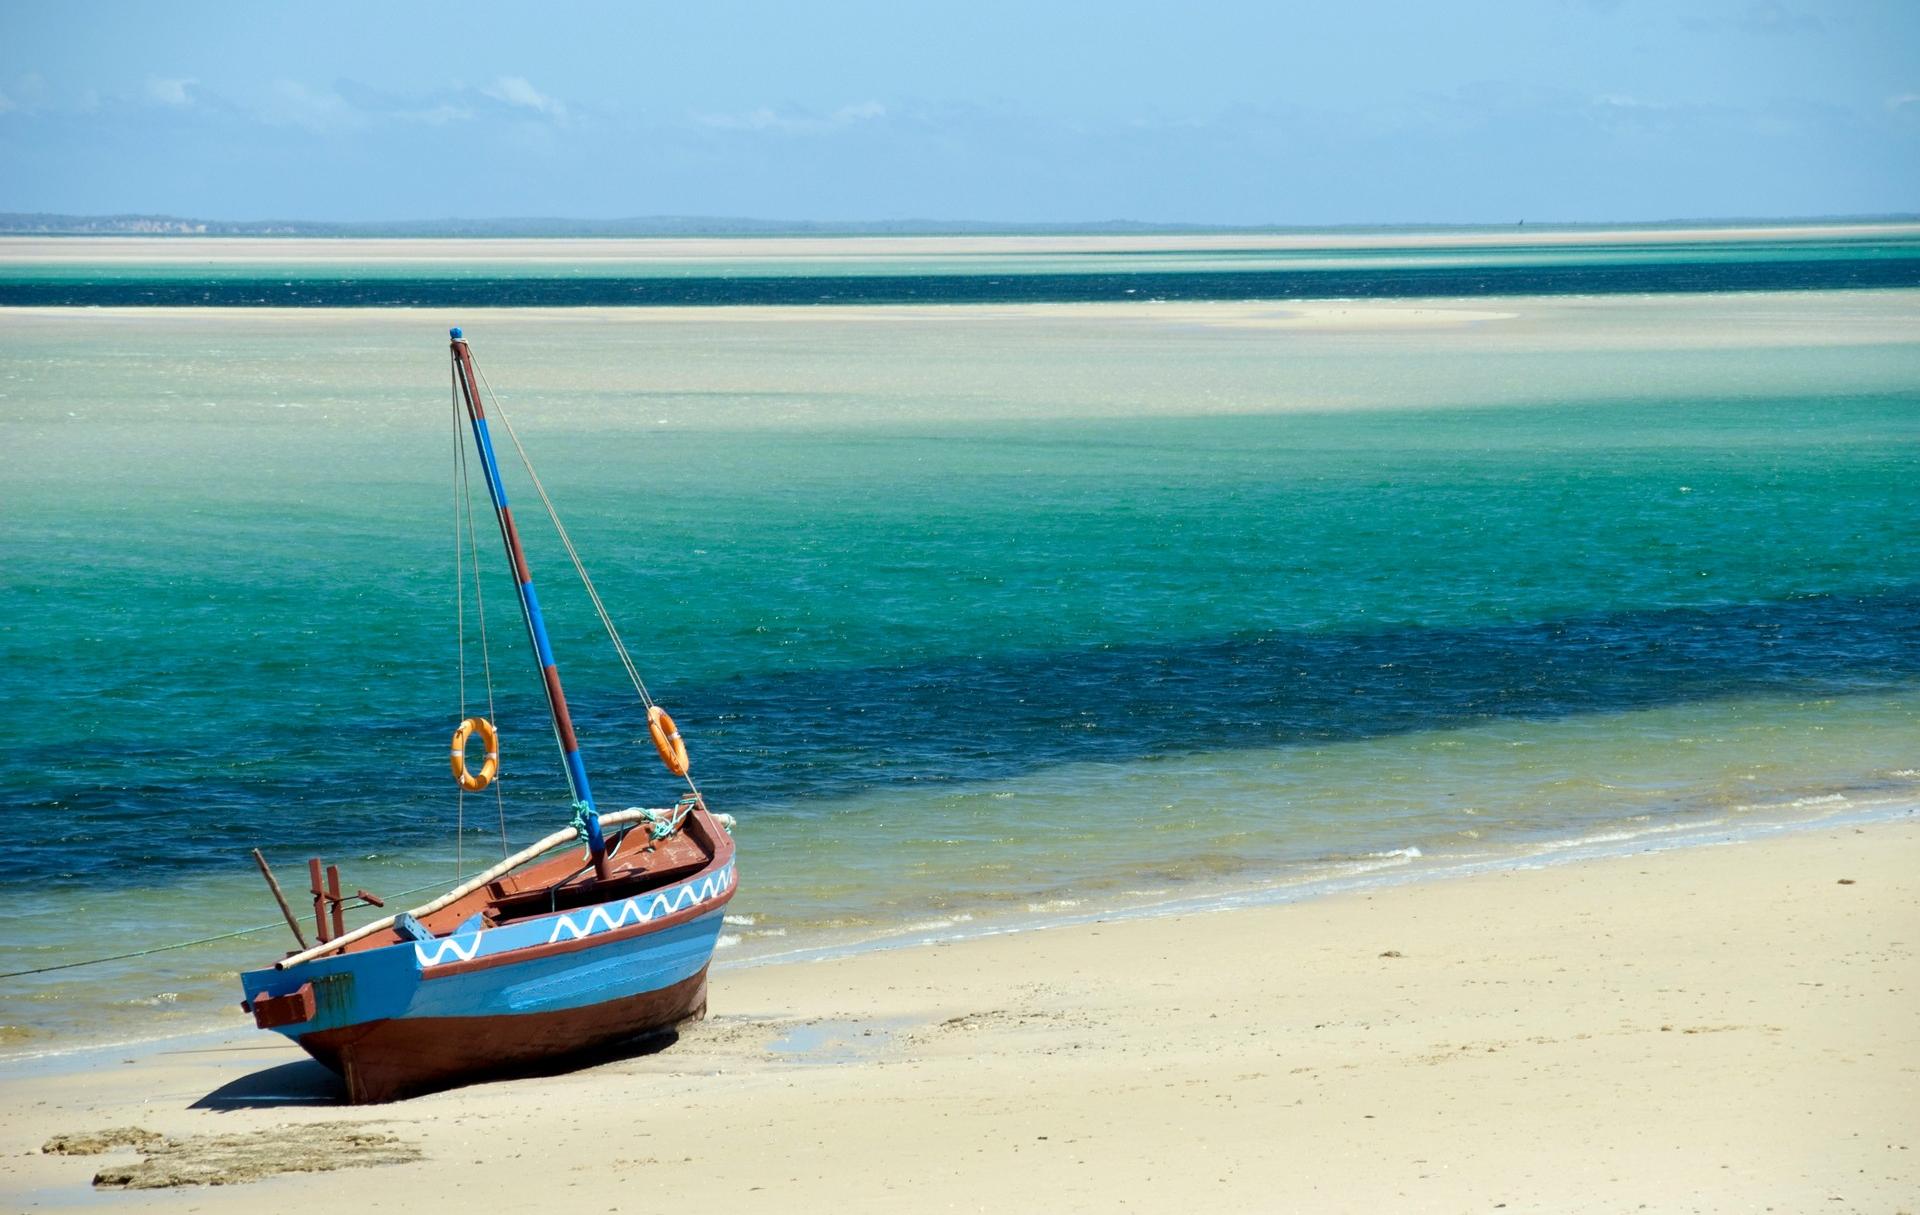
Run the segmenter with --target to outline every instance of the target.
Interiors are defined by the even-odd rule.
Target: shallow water
[[[1579,302],[1475,301],[1459,323],[1295,331],[1283,311],[947,310],[466,315],[462,320],[658,698],[676,712],[713,805],[740,816],[744,879],[724,957],[1153,903],[1178,894],[1552,852],[1571,843],[1853,810],[1920,797],[1920,546],[1920,343],[1911,337],[1916,292]],[[316,851],[380,894],[446,879],[500,854],[499,809],[516,844],[564,820],[566,801],[498,562],[485,583],[505,754],[504,801],[453,798],[443,740],[458,717],[452,559],[452,438],[440,315],[266,313],[0,313],[0,435],[10,456],[0,628],[0,805],[16,848],[0,913],[0,971],[78,960],[275,920],[245,850],[259,843],[290,881]],[[247,939],[0,983],[0,1050],[201,1024],[233,1001],[231,972],[281,948],[265,933]],[[533,564],[603,806],[671,799],[596,624],[512,469]],[[467,711],[484,701],[472,652]]]
[[[356,262],[339,255],[223,257],[219,243],[204,246],[206,259],[120,257],[92,263],[57,256],[45,261],[0,259],[0,306],[461,307],[1011,304],[1080,301],[1463,297],[1521,294],[1568,295],[1907,288],[1920,286],[1920,236],[1891,226],[1876,233],[1749,240],[1637,240],[1632,236],[1570,244],[1530,242],[1517,231],[1511,244],[1369,247],[1361,236],[1352,247],[1276,247],[1251,237],[1243,248],[1157,248],[1136,239],[1127,249],[899,253],[891,241],[852,242],[837,256],[768,253],[760,242],[740,241],[714,256],[687,256],[654,242],[602,242],[600,257],[569,256],[571,242],[553,242],[551,256],[404,257]],[[275,246],[268,241],[248,244],[263,253]],[[324,240],[302,246],[324,251]]]

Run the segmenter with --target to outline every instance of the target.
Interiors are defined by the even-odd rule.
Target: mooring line
[[[147,956],[153,954],[247,936],[272,929],[286,927],[284,920],[272,923],[213,936],[163,945],[121,954],[8,972],[0,972],[0,980]],[[398,892],[387,897],[396,898],[444,885],[444,882],[436,881]]]

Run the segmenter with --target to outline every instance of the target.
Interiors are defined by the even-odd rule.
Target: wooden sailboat
[[[317,944],[241,976],[245,1004],[259,1026],[282,1033],[343,1077],[352,1102],[382,1102],[637,1037],[705,1014],[708,968],[736,882],[735,852],[727,817],[712,815],[694,783],[671,809],[598,812],[497,462],[471,353],[457,328],[451,342],[453,376],[498,523],[573,799],[574,822],[420,907],[344,932],[337,874],[323,887],[313,863]],[[484,788],[496,773],[497,747],[491,722],[470,717],[456,736],[451,766],[464,789]],[[635,675],[653,740],[670,772],[686,779],[688,756],[670,717],[652,703]],[[477,731],[489,748],[486,763],[478,773],[468,770],[466,739]]]

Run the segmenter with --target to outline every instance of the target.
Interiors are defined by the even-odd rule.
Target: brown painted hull
[[[560,1062],[704,1016],[707,996],[707,967],[694,976],[663,989],[587,1007],[547,1013],[494,1017],[389,1019],[307,1034],[298,1041],[313,1057],[342,1076],[353,1104],[385,1102],[524,1069],[533,1064]]]

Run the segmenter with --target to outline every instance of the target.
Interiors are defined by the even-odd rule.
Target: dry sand
[[[1740,241],[1908,238],[1920,234],[1920,223],[1753,224],[1718,226],[1541,229],[1521,227],[1426,231],[1353,229],[1312,232],[1135,235],[557,238],[484,238],[137,237],[0,237],[0,263],[41,264],[85,263],[326,262],[532,262],[832,259],[1165,252],[1306,251],[1337,249],[1431,249],[1524,246],[1560,247],[1627,243],[1645,245]]]
[[[60,1071],[0,1072],[0,1206],[31,1211],[83,1205],[206,1212],[321,1209],[422,1212],[473,1205],[556,1210],[1278,1210],[1899,1212],[1920,1210],[1920,818],[1826,827],[1762,839],[1384,888],[1287,906],[1097,923],[800,964],[724,970],[715,977],[712,1018],[667,1047],[562,1076],[488,1084],[371,1110],[325,1106],[325,1074],[262,1034],[144,1054],[100,1054]],[[108,1194],[89,1188],[94,1173],[127,1174],[132,1148],[88,1159],[39,1151],[52,1136],[134,1126],[165,1136],[190,1159],[237,1152],[242,1174],[314,1137],[338,1136],[344,1116],[413,1164],[281,1175],[248,1184]]]

